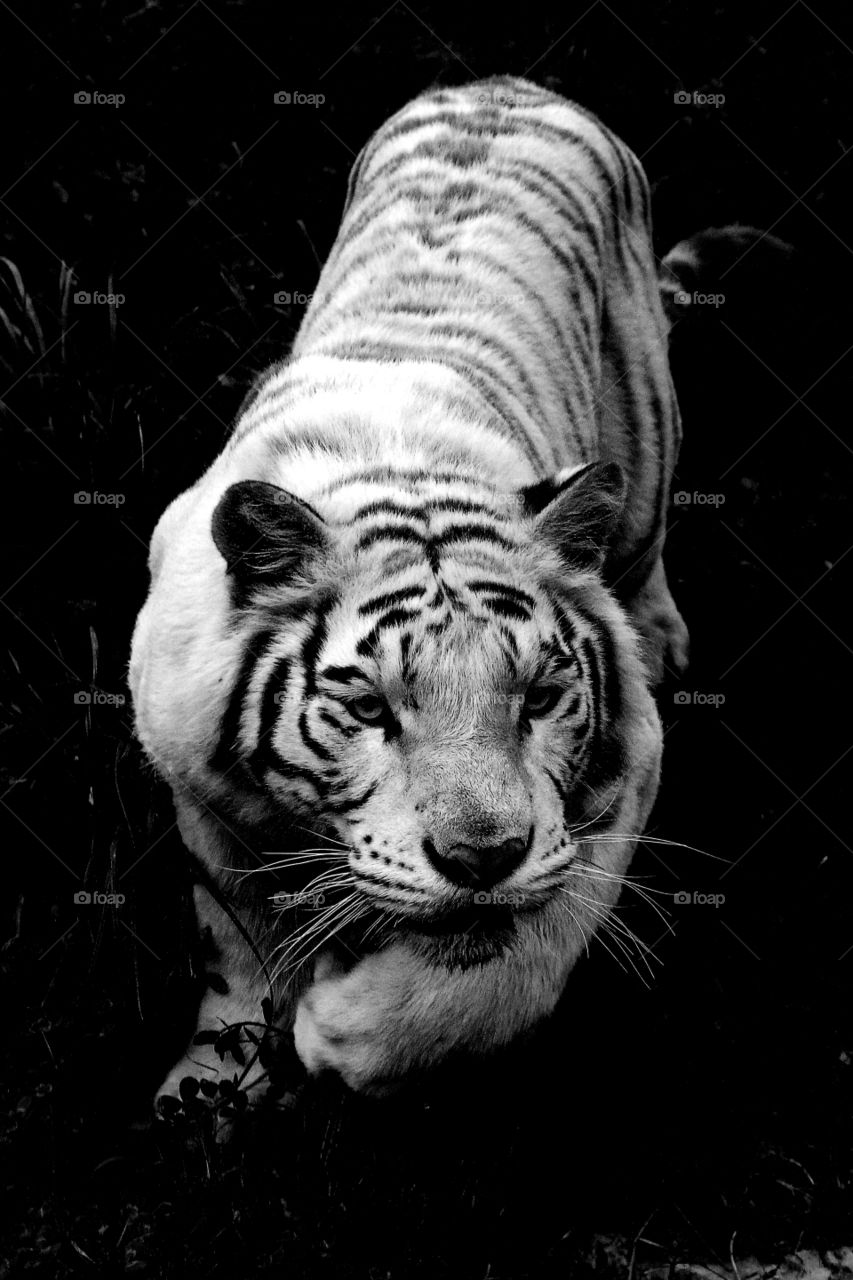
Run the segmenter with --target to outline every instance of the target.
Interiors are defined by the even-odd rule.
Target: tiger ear
[[[310,553],[327,545],[326,526],[322,518],[307,503],[280,487],[261,481],[241,481],[232,485],[224,492],[213,513],[211,529],[213,541],[226,563],[227,571],[241,588],[270,586],[292,579]]]
[[[603,565],[611,538],[614,533],[622,512],[627,485],[622,469],[617,463],[592,463],[563,478],[561,473],[521,490],[521,498],[526,513],[534,517],[537,536],[555,549],[569,568],[598,571]]]

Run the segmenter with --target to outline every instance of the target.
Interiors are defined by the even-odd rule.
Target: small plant
[[[246,1021],[222,1025],[219,1029],[202,1030],[192,1040],[195,1045],[211,1045],[222,1063],[228,1055],[241,1070],[215,1081],[190,1075],[184,1077],[179,1084],[179,1096],[165,1096],[160,1098],[158,1105],[161,1117],[167,1120],[189,1119],[200,1121],[211,1115],[217,1122],[234,1120],[248,1109],[251,1091],[255,1100],[261,1097],[267,1102],[279,1102],[292,1092],[292,1082],[286,1078],[283,1064],[280,1039],[285,1033],[276,1025],[274,1007],[270,998],[262,1000],[263,1022]],[[262,1074],[252,1074],[256,1063],[262,1070]]]

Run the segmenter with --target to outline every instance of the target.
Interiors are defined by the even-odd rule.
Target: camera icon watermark
[[[725,495],[720,493],[712,493],[697,491],[675,491],[672,497],[673,506],[686,506],[693,505],[697,506],[720,507],[725,503],[726,499]]]
[[[724,705],[726,701],[726,695],[721,693],[714,693],[699,691],[690,691],[682,690],[673,693],[673,701],[676,706],[695,705],[704,705],[718,708]]]
[[[305,93],[297,91],[276,91],[273,95],[273,101],[275,105],[304,105],[318,107],[322,106],[327,99],[323,93]]]
[[[122,906],[126,901],[126,895],[119,893],[92,892],[81,890],[74,893],[73,900],[76,905]]]
[[[723,106],[727,98],[723,93],[711,94],[704,93],[697,91],[687,91],[682,90],[673,92],[673,101],[676,106],[710,106],[716,108]]]

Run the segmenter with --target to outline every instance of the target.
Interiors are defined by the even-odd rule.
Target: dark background
[[[674,1259],[780,1257],[803,1243],[823,1248],[850,1242],[852,881],[846,805],[851,747],[846,573],[850,548],[851,216],[851,24],[830,4],[526,4],[516,16],[422,3],[346,7],[150,2],[143,5],[3,5],[3,149],[0,343],[3,459],[3,809],[3,1104],[0,1116],[8,1274],[277,1275],[506,1277],[642,1273]],[[789,263],[760,244],[719,285],[727,300],[675,330],[672,357],[686,428],[678,491],[722,495],[722,503],[674,506],[667,557],[673,590],[693,634],[693,667],[681,686],[660,694],[667,732],[664,783],[650,830],[689,847],[647,845],[634,868],[658,892],[725,894],[719,906],[672,903],[669,928],[629,894],[622,915],[653,951],[651,987],[597,946],[575,974],[557,1016],[529,1046],[388,1103],[373,1104],[295,1077],[283,1113],[225,1153],[147,1123],[151,1093],[189,1035],[198,985],[183,863],[167,798],[144,771],[130,735],[130,706],[78,697],[123,697],[131,625],[146,592],[146,544],[159,513],[220,450],[248,382],[291,343],[304,308],[274,305],[275,292],[310,293],[335,235],[351,161],[372,130],[420,89],[498,72],[524,73],[596,110],[641,156],[653,185],[657,251],[706,226],[738,221],[772,230],[797,250]],[[125,894],[120,908],[74,903],[79,889]],[[323,105],[273,105],[276,90],[326,95]],[[126,95],[122,106],[74,103],[78,91]],[[723,105],[676,104],[677,91],[725,95]],[[79,290],[124,295],[121,305],[74,303]],[[78,492],[120,495],[123,502],[74,504]]]

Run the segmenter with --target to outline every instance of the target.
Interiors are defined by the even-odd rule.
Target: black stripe
[[[424,545],[426,540],[424,536],[419,530],[408,525],[401,524],[379,526],[365,533],[356,543],[355,551],[364,551],[378,542],[388,540],[418,545]]]
[[[306,699],[316,693],[316,662],[328,631],[328,617],[336,602],[334,598],[328,597],[317,606],[314,625],[302,645],[301,658],[304,677],[304,695]]]
[[[501,626],[501,634],[506,642],[511,652],[513,659],[517,659],[519,655],[519,648],[515,637],[508,628]],[[513,663],[514,671],[516,665]]]
[[[318,714],[321,720],[346,738],[350,738],[360,732],[360,727],[353,725],[343,725],[337,719],[328,709],[322,708]]]
[[[552,782],[560,799],[564,802],[568,796],[569,788],[568,782],[557,777],[547,766],[544,770]]]
[[[403,622],[415,619],[421,615],[416,611],[398,608],[391,610],[377,621],[369,633],[357,642],[356,653],[362,657],[370,655],[374,649],[378,638],[382,630],[401,625]]]
[[[270,771],[289,781],[306,781],[315,788],[321,796],[325,793],[329,781],[311,770],[304,767],[295,765],[281,757],[276,750],[272,749],[264,759],[252,767],[257,768],[261,779],[266,771]]]
[[[530,621],[532,616],[529,610],[510,600],[498,598],[488,598],[483,601],[483,605],[493,613],[501,617],[512,618],[524,622]]]
[[[368,677],[358,667],[352,666],[327,666],[319,673],[321,678],[339,683],[349,683],[356,680],[364,680]]]
[[[276,635],[273,631],[267,630],[256,634],[248,640],[242,662],[221,722],[219,739],[209,761],[210,767],[218,771],[227,772],[241,759],[239,739],[245,700],[258,664],[264,659]]]
[[[488,525],[468,522],[463,524],[451,526],[441,532],[440,536],[435,540],[438,547],[465,541],[484,541],[508,551],[518,551],[518,545],[505,537]]]
[[[410,653],[412,641],[412,636],[408,631],[402,635],[400,646],[401,668],[402,677],[404,682],[408,682],[410,675]]]
[[[581,697],[580,693],[575,693],[564,707],[562,711],[556,719],[559,720],[567,719],[577,714],[581,703]]]
[[[474,500],[450,497],[429,502],[429,513],[447,511],[464,514],[483,514],[491,518],[505,521],[509,518],[497,511],[488,503]]]
[[[534,598],[526,592],[511,585],[495,580],[477,579],[469,581],[465,585],[467,590],[477,592],[481,591],[506,596],[522,604],[526,605],[532,610],[537,606]]]
[[[349,519],[353,522],[383,513],[395,515],[405,518],[427,520],[426,512],[421,508],[404,506],[390,498],[386,498],[373,501],[357,510]]]
[[[407,600],[422,597],[425,593],[425,588],[421,586],[410,586],[397,589],[372,598],[359,605],[357,612],[361,616],[384,609]]]
[[[338,802],[328,801],[325,807],[327,812],[338,814],[349,812],[362,806],[371,798],[377,789],[378,784],[373,782],[361,796],[348,800]]]
[[[285,690],[292,661],[291,657],[281,657],[275,663],[265,685],[262,696],[257,739],[249,761],[251,770],[260,781],[266,768],[270,767],[278,769],[286,763],[280,755],[273,739],[274,732],[277,726],[281,710],[282,702],[279,696]]]
[[[307,722],[307,708],[303,708],[299,717],[298,726],[303,745],[324,761],[332,761],[335,756],[322,744],[318,742],[311,732]]]
[[[574,601],[572,606],[593,633],[594,643],[601,652],[604,674],[602,690],[604,698],[604,707],[610,724],[615,723],[622,711],[622,697],[619,668],[616,651],[616,644],[608,623],[604,620],[594,615]]]
[[[560,639],[568,653],[574,656],[577,642],[577,629],[562,603],[549,594],[548,599],[555,617]]]

